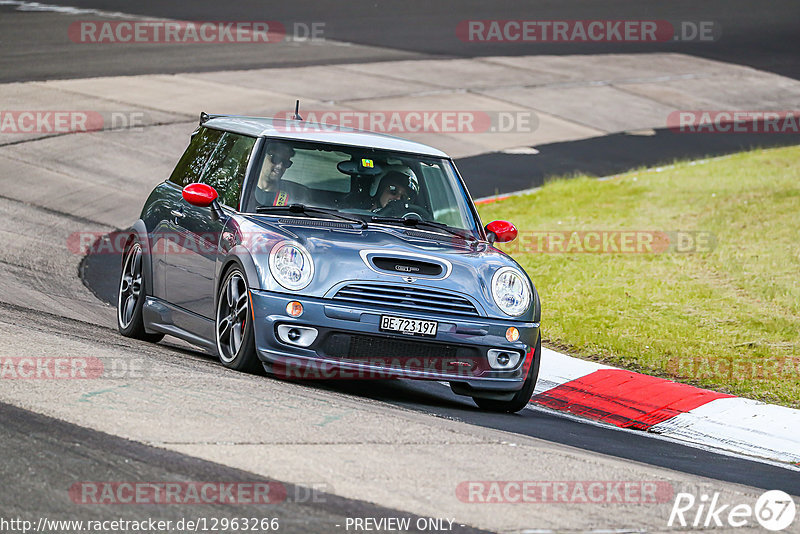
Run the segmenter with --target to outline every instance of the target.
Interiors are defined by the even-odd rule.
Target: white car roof
[[[256,137],[270,137],[354,146],[358,146],[438,157],[449,158],[447,154],[433,147],[394,136],[332,125],[293,120],[225,115],[212,115],[204,122],[203,126]]]

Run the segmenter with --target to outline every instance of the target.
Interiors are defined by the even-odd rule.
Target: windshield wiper
[[[439,229],[466,240],[474,241],[477,239],[468,232],[459,230],[451,227],[445,224],[433,221],[429,221],[410,217],[392,217],[374,216],[369,219],[373,222],[400,223],[406,226],[414,227],[425,226]]]
[[[362,229],[367,227],[367,223],[363,220],[347,216],[340,214],[337,210],[313,207],[295,203],[287,206],[259,206],[255,209],[257,213],[268,213],[282,211],[287,211],[290,213],[294,213],[308,215],[323,215],[335,218],[359,225]]]

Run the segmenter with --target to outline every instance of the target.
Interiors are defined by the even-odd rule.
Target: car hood
[[[249,251],[258,272],[262,288],[285,293],[293,293],[276,283],[269,270],[269,253],[277,243],[286,240],[297,242],[308,250],[314,262],[314,276],[309,286],[298,292],[310,297],[330,298],[342,287],[350,283],[372,282],[407,285],[455,293],[473,302],[481,315],[508,318],[496,305],[491,295],[490,285],[494,272],[503,267],[516,267],[531,284],[535,304],[528,313],[514,320],[534,320],[534,308],[538,306],[535,289],[522,268],[510,257],[487,242],[467,242],[456,237],[403,226],[371,223],[368,228],[360,229],[344,221],[340,223],[321,219],[260,216],[245,216],[238,218],[235,224],[239,242]],[[442,267],[441,274],[431,275],[392,270],[392,262],[376,267],[375,257],[438,265]]]

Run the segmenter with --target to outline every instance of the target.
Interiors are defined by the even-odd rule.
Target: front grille
[[[404,371],[418,371],[451,375],[461,375],[468,378],[480,375],[485,370],[480,350],[476,347],[393,338],[389,337],[340,333],[331,333],[325,340],[319,350],[326,356],[340,361],[371,365],[376,367]]]
[[[416,341],[377,336],[341,334],[332,334],[327,338],[323,350],[327,355],[337,358],[360,359],[401,357],[406,358],[456,358],[458,347],[454,345]]]
[[[383,308],[391,308],[400,310],[429,312],[468,316],[475,316],[479,315],[474,305],[467,299],[444,292],[409,286],[369,284],[350,284],[341,289],[332,298],[337,301],[353,304],[379,306]]]

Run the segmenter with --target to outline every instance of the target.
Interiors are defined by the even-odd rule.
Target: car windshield
[[[245,193],[244,212],[271,212],[270,206],[289,206],[293,204],[338,211],[343,214],[353,215],[367,222],[373,221],[391,224],[396,219],[412,219],[437,223],[478,236],[477,225],[468,203],[468,198],[451,162],[447,159],[357,147],[289,140],[267,139],[258,161],[254,162],[254,178]]]

